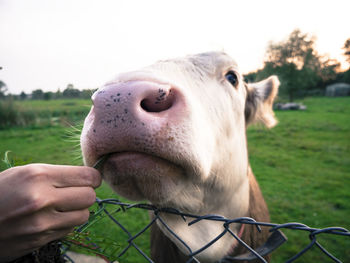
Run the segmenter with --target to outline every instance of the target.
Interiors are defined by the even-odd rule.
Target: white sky
[[[135,69],[152,63],[158,60],[211,50],[224,50],[234,57],[245,74],[262,66],[265,51],[269,41],[282,41],[297,27],[304,32],[315,34],[317,38],[317,48],[320,53],[326,53],[342,62],[345,68],[342,46],[350,35],[350,0],[295,0],[291,1],[271,0],[246,0],[242,1],[230,0],[207,1],[203,0],[105,0],[96,1],[84,0],[0,0],[0,64],[3,68],[0,72],[0,79],[6,83],[11,93],[18,94],[23,90],[28,93],[39,88],[45,91],[55,91],[59,88],[63,89],[71,82],[77,89],[95,88],[103,84],[119,72]]]

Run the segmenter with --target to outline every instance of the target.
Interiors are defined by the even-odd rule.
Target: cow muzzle
[[[92,166],[101,156],[107,156],[100,168],[105,180],[110,184],[115,191],[123,196],[132,200],[138,200],[147,199],[154,203],[159,204],[174,197],[182,188],[185,172],[178,160],[172,153],[176,143],[177,125],[180,125],[186,113],[186,104],[183,96],[177,87],[168,83],[146,80],[130,79],[126,81],[116,81],[107,85],[96,91],[92,97],[93,106],[85,121],[82,136],[82,148],[86,164]]]

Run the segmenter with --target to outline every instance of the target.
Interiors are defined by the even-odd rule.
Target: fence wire
[[[132,247],[136,249],[145,260],[145,262],[158,263],[162,262],[154,262],[135,242],[135,240],[157,222],[163,225],[173,237],[183,244],[188,251],[189,260],[185,263],[201,262],[195,257],[200,253],[212,245],[225,235],[230,235],[246,248],[249,252],[235,257],[225,256],[217,263],[225,263],[241,261],[257,260],[261,262],[268,262],[263,258],[284,243],[287,239],[280,230],[285,229],[304,231],[308,232],[310,243],[286,262],[292,262],[299,258],[306,252],[315,246],[319,248],[321,252],[335,262],[342,262],[329,252],[317,241],[317,237],[323,234],[337,235],[350,237],[350,233],[347,229],[340,227],[330,227],[321,229],[313,228],[301,223],[293,223],[277,224],[265,222],[256,222],[253,218],[245,217],[229,219],[219,215],[207,215],[201,216],[184,213],[172,208],[159,208],[153,205],[141,203],[133,204],[126,203],[116,199],[106,199],[102,200],[98,198],[96,201],[98,208],[94,213],[92,217],[106,216],[120,228],[128,237],[127,244],[117,256],[118,258],[122,256]],[[190,226],[204,220],[222,222],[223,226],[223,231],[213,240],[198,250],[193,251],[186,242],[179,237],[164,220],[160,214],[165,213],[179,216]],[[230,230],[230,224],[237,224],[254,225],[260,233],[262,227],[269,227],[271,234],[267,242],[260,248],[254,249],[249,246],[237,235]],[[117,218],[119,212],[126,212],[131,209],[137,209],[148,210],[155,217],[142,229],[138,233],[133,235]],[[104,248],[99,246],[96,241],[86,236],[85,241],[93,241],[92,245],[94,253],[109,262],[113,262],[104,255]],[[75,233],[84,233],[91,225],[91,221],[77,229]],[[107,210],[113,205],[113,212]],[[91,244],[85,246],[91,248]],[[73,260],[66,258],[72,262]],[[84,244],[84,241],[79,243]]]

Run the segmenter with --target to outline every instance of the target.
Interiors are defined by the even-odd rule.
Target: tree
[[[62,91],[61,93],[60,88],[58,88],[58,89],[55,94],[54,96],[56,100],[57,99],[58,99],[62,97]]]
[[[321,63],[318,73],[322,81],[325,85],[324,86],[328,84],[336,79],[341,65],[337,60],[328,58],[324,56],[325,57],[321,58]]]
[[[63,97],[68,98],[79,98],[80,94],[80,91],[79,90],[74,88],[73,84],[68,84],[66,89],[64,90],[62,94],[63,94]]]
[[[307,34],[303,34],[299,29],[295,29],[289,36],[287,40],[277,43],[270,43],[268,47],[266,55],[267,61],[272,62],[277,66],[282,66],[286,64],[295,64],[299,70],[304,66],[305,62],[308,63],[312,62],[315,55],[314,47],[315,37]]]
[[[84,99],[90,99],[95,90],[89,89],[85,89],[81,91],[80,97]]]
[[[288,40],[277,43],[270,43],[267,49],[264,67],[257,75],[258,80],[266,77],[272,74],[277,74],[281,81],[281,85],[280,89],[282,94],[286,94],[289,98],[290,102],[294,100],[296,96],[302,96],[310,90],[323,87],[325,83],[336,78],[336,71],[339,66],[338,62],[319,55],[315,49],[315,37],[308,34],[304,34],[298,28],[289,35]]]
[[[43,90],[39,89],[35,90],[32,92],[32,99],[37,100],[39,100],[43,99],[44,94]]]
[[[290,101],[293,101],[296,95],[307,88],[308,86],[313,85],[317,82],[313,69],[318,66],[319,63],[317,55],[314,49],[314,37],[304,34],[298,29],[296,29],[291,33],[286,41],[278,43],[270,43],[267,50],[267,61],[264,63],[269,63],[269,68],[272,68],[279,76],[281,80],[281,91],[287,94]]]
[[[8,92],[7,86],[4,82],[0,80],[0,99],[6,98],[5,97],[7,90]]]
[[[21,100],[25,100],[27,98],[27,94],[23,91],[22,91],[19,96]]]
[[[344,45],[343,49],[345,50],[344,54],[348,63],[350,64],[350,38],[348,39],[347,39]]]
[[[46,100],[51,100],[53,96],[53,92],[45,92],[43,95],[43,99]]]

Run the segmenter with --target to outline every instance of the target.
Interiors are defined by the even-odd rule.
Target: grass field
[[[91,104],[91,100],[89,99],[83,100],[85,99],[59,99],[55,100],[25,100],[17,103],[25,110],[30,110],[38,113],[49,112],[53,115],[56,116],[68,115],[73,113],[78,114],[84,114],[88,112],[90,108]]]
[[[75,99],[59,99],[55,100],[34,100],[12,101],[11,100],[5,101],[0,101],[0,129],[7,128],[10,126],[41,126],[58,124],[65,125],[76,122],[80,120],[87,115],[91,105],[91,100]]]
[[[284,112],[280,111],[276,113],[279,120],[279,125],[270,130],[260,127],[250,127],[248,131],[248,140],[251,166],[259,182],[269,207],[272,223],[299,222],[318,228],[333,226],[339,226],[350,229],[350,98],[309,98],[302,101],[309,107],[307,111],[296,112],[292,111]],[[72,141],[66,131],[72,129],[62,125],[46,125],[0,130],[0,153],[2,157],[5,151],[10,150],[17,164],[36,162],[59,164],[81,164],[77,147],[77,142]],[[273,262],[283,262],[306,246],[309,241],[307,233],[289,230],[284,232],[289,238],[288,242],[273,254]],[[324,235],[319,239],[320,243],[343,262],[350,262],[350,237]],[[94,226],[91,231],[105,237],[109,237],[125,248],[126,235],[122,234],[110,220],[104,219]],[[135,233],[148,223],[148,213],[131,209],[130,212],[122,214],[120,220]],[[318,248],[314,248],[295,262],[333,262],[322,254]],[[118,261],[122,262],[145,262],[133,248]],[[144,251],[149,252],[149,238],[147,233],[138,238],[136,242]],[[115,197],[111,190],[104,185],[97,190],[97,195],[101,198]],[[31,103],[27,102],[21,107],[31,107],[36,110],[41,111],[46,109],[41,102]],[[90,102],[77,102],[70,107],[86,107]],[[61,104],[52,107],[59,111],[65,102],[61,100]],[[0,163],[0,169],[5,169],[4,165]]]

